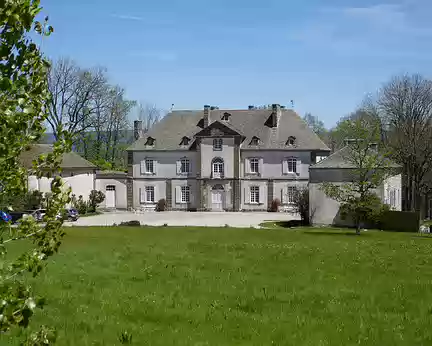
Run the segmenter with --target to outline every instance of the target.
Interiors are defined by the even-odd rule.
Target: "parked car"
[[[73,221],[77,221],[79,217],[79,214],[77,209],[73,208],[68,208],[70,209],[66,209],[65,212],[64,220]]]

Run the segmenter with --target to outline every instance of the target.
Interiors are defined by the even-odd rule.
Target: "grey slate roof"
[[[345,159],[349,156],[351,147],[348,145],[330,155],[326,158],[319,162],[315,164],[310,166],[310,169],[352,169],[356,167],[350,162]],[[389,168],[400,168],[401,166],[389,160],[388,165]]]
[[[292,110],[283,109],[278,128],[273,129],[264,125],[272,113],[272,109],[236,110],[218,110],[210,110],[210,122],[219,121],[225,123],[221,119],[223,114],[227,112],[231,114],[227,123],[231,127],[246,137],[242,145],[242,149],[268,149],[301,150],[310,150],[331,151],[312,130],[311,131],[303,120]],[[150,150],[181,150],[180,142],[184,135],[193,139],[195,134],[201,131],[203,128],[196,126],[203,117],[203,110],[199,111],[174,111],[170,113],[157,124],[142,138],[132,144],[128,149],[129,151]],[[291,147],[286,146],[286,142],[289,136],[294,136],[296,139],[296,147]],[[154,147],[150,148],[144,145],[148,137],[152,137],[156,139]],[[260,140],[259,146],[248,146],[253,136],[257,136]]]
[[[49,144],[33,144],[30,149],[21,153],[20,160],[21,164],[26,168],[32,168],[32,164],[33,160],[37,159],[40,155],[49,153],[53,151],[53,146]],[[64,153],[60,167],[63,169],[92,169],[97,167],[90,162],[83,158],[75,152]]]

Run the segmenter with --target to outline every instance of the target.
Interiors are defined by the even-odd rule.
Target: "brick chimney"
[[[137,140],[141,138],[143,134],[143,122],[139,120],[135,120],[134,123],[134,139]]]
[[[279,121],[282,113],[281,108],[282,107],[278,104],[273,104],[272,107],[272,127],[278,127]]]
[[[210,116],[211,110],[211,106],[209,105],[204,105],[203,125],[203,128],[209,127],[207,126],[211,123]]]

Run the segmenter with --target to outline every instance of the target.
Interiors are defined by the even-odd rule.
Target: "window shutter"
[[[180,204],[181,202],[181,188],[180,186],[176,186],[175,189],[175,198],[176,204]]]
[[[246,174],[250,174],[250,162],[249,158],[246,158],[244,161],[244,173]]]
[[[287,174],[288,172],[288,163],[286,158],[284,158],[282,162],[282,172],[283,174]]]
[[[299,175],[301,174],[301,168],[302,166],[301,159],[297,158],[296,161],[297,159],[296,164],[296,174]]]
[[[145,159],[143,160],[142,160],[140,165],[141,173],[142,175],[146,173],[145,171],[146,171]]]
[[[259,188],[259,203],[263,203],[264,202],[266,198],[265,193],[265,187],[264,185],[260,185]]]
[[[146,188],[141,188],[139,189],[140,193],[140,202],[141,204],[146,202],[145,189]]]
[[[192,160],[189,160],[189,172],[187,173],[192,174],[193,170],[192,169]]]
[[[286,186],[284,186],[281,191],[281,203],[283,204],[287,204],[288,202],[288,187]]]
[[[177,160],[176,165],[176,173],[178,176],[181,172],[181,160]]]
[[[244,202],[245,204],[249,204],[250,202],[250,188],[244,188]]]
[[[259,173],[261,177],[263,174],[263,158],[259,158]]]
[[[158,164],[157,160],[153,160],[153,174],[157,175],[157,164]]]
[[[154,188],[154,202],[157,203],[159,199],[157,185],[155,185]]]
[[[190,204],[193,204],[194,202],[194,193],[195,191],[193,190],[191,186],[189,186],[190,196]]]

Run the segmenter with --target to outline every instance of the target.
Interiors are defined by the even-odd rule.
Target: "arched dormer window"
[[[223,178],[224,176],[224,163],[223,159],[219,158],[214,158],[212,161],[212,177],[215,178]]]
[[[259,137],[253,136],[251,140],[249,145],[254,146],[260,145],[259,144],[260,139],[258,138]]]
[[[146,146],[154,146],[155,139],[151,137],[148,137],[145,143]]]
[[[185,136],[184,136],[181,141],[180,144],[181,146],[185,146],[189,145],[190,139],[191,138],[189,138]]]
[[[221,120],[225,121],[229,121],[229,119],[231,115],[230,113],[226,112],[222,115]]]
[[[290,136],[286,142],[286,145],[289,146],[295,146],[296,144],[296,138],[294,136]]]

